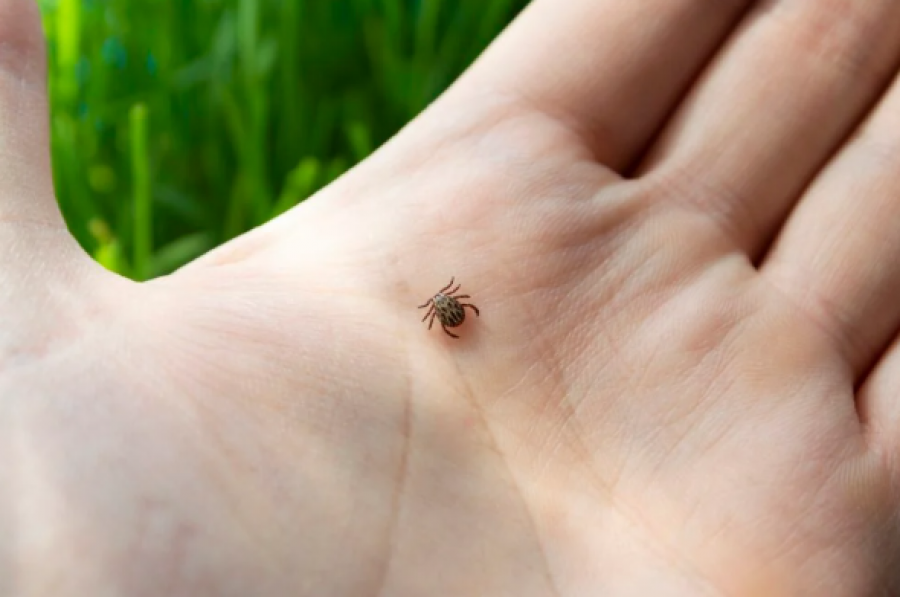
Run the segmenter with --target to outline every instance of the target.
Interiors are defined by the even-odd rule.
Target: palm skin
[[[375,156],[301,207],[165,278],[139,286],[102,272],[72,246],[46,187],[5,174],[0,305],[9,320],[0,348],[0,594],[45,595],[864,595],[897,593],[900,354],[891,349],[900,311],[890,298],[900,289],[900,237],[887,216],[900,214],[888,151],[861,170],[856,139],[897,134],[886,125],[900,100],[877,102],[900,46],[887,40],[866,64],[874,74],[849,97],[838,67],[795,90],[740,77],[741,69],[764,68],[768,47],[797,36],[756,30],[775,17],[745,1],[708,11],[703,2],[657,0],[661,15],[639,35],[621,26],[633,2],[570,0],[562,11],[539,0],[457,85]],[[851,49],[900,27],[900,9],[875,0],[851,9],[862,24],[848,34],[816,3],[801,17]],[[454,275],[482,312],[457,329],[460,341],[426,330],[417,308]],[[630,48],[628,73],[579,35],[578,23],[591,23]],[[32,36],[19,41],[32,62],[40,60],[33,8],[23,0],[0,0],[0,12],[32,23]],[[43,135],[29,135],[19,159],[49,181]],[[778,53],[786,78],[820,63],[795,41],[797,56]],[[760,97],[722,101],[723,81],[755,91]],[[841,106],[825,127],[812,111],[837,100]],[[7,84],[0,105],[33,105]],[[667,34],[688,22],[699,32],[692,42]],[[765,112],[741,108],[772,97],[781,101]],[[597,52],[592,78],[576,58]],[[846,197],[870,180],[865,205]],[[553,57],[533,41],[556,41]],[[756,44],[753,58],[740,54],[741,43]],[[735,147],[715,145],[729,131]]]

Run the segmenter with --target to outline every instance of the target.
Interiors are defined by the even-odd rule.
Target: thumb
[[[0,238],[9,234],[9,228],[37,226],[58,228],[64,225],[53,191],[50,161],[45,46],[38,7],[35,0],[0,0],[0,226]]]
[[[0,0],[0,308],[6,324],[0,332],[0,363],[4,360],[4,352],[22,353],[26,344],[46,345],[46,339],[61,329],[62,315],[73,321],[72,311],[82,315],[91,297],[85,291],[86,282],[96,282],[96,273],[103,271],[83,251],[67,229],[55,198],[50,160],[49,121],[46,76],[46,52],[39,10],[35,0]]]

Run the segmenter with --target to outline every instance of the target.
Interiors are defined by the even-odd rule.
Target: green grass
[[[211,248],[289,209],[360,161],[419,112],[460,74],[528,0],[40,0],[49,45],[54,177],[61,206],[72,233],[95,258],[109,269],[139,280],[166,274]]]

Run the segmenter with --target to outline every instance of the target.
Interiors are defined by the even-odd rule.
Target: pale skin
[[[900,87],[900,4],[893,0],[742,1],[678,0],[537,0],[452,89],[375,156],[305,204],[168,277],[140,286],[103,271],[78,249],[60,219],[50,179],[43,46],[35,8],[29,0],[0,0],[0,555],[0,595],[514,595],[521,597],[604,595],[888,595],[900,593]],[[426,331],[417,308],[455,274],[484,311],[459,328],[460,341]]]

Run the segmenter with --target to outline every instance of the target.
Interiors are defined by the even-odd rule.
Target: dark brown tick
[[[451,282],[425,303],[417,308],[430,307],[422,321],[430,318],[428,329],[432,328],[435,317],[438,318],[445,333],[457,339],[460,337],[450,332],[447,328],[460,326],[465,320],[466,314],[464,308],[469,307],[480,317],[479,309],[475,305],[466,303],[460,303],[459,299],[472,298],[468,295],[453,296],[460,288],[461,284],[452,289],[455,278],[451,278]]]

